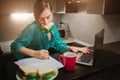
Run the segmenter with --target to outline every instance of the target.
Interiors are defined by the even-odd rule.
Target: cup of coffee
[[[66,52],[64,53],[60,55],[59,55],[58,59],[64,66],[67,71],[73,71],[75,69],[76,59],[76,54],[72,52]]]

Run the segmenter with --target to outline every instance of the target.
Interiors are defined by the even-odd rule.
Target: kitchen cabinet
[[[75,1],[71,0],[72,1],[66,0],[56,0],[55,6],[56,8],[55,13],[60,13],[58,14],[63,13],[61,14],[68,13],[75,13],[79,12],[79,7],[80,3],[76,1],[80,1],[78,0],[73,0]],[[84,0],[82,0],[82,1],[83,1]]]
[[[1,10],[0,13],[6,14],[11,13],[18,12],[23,13],[21,12],[25,13],[28,12],[29,13],[33,13],[33,7],[36,0],[1,0],[0,5],[1,6],[0,9]]]
[[[66,9],[66,13],[77,13],[86,12],[87,6],[87,0],[70,0],[72,1],[67,1],[65,5]]]
[[[106,14],[104,15],[111,14],[109,15],[114,14],[120,14],[120,5],[119,7],[120,3],[120,0],[87,0],[87,13],[94,14]]]
[[[7,13],[20,12],[27,12],[28,10],[28,0],[1,0],[0,3],[0,11],[1,9],[0,13],[6,14]]]
[[[28,0],[28,11],[29,13],[33,13],[33,11],[34,3],[38,0]]]
[[[65,10],[63,9],[64,1],[62,0],[49,0],[50,4],[53,4],[51,5],[53,8],[54,13],[61,13]],[[33,11],[34,3],[38,0],[28,0],[28,11],[33,13]]]
[[[55,13],[66,13],[65,10],[65,0],[55,0],[56,4],[55,2],[55,8],[54,6],[55,10]]]
[[[120,0],[105,0],[105,9],[104,14],[120,14]]]
[[[66,2],[65,6],[66,8],[66,13],[77,13],[79,9],[78,10],[79,7],[79,3],[75,2],[70,2],[72,3]]]
[[[16,12],[18,12],[23,13],[21,12],[27,13],[25,12],[33,13],[33,7],[36,0],[1,0],[0,5],[0,11],[1,9],[0,13],[4,14],[8,14],[9,13],[10,14]],[[52,5],[53,9],[54,9],[54,13],[59,13],[59,14],[63,13],[61,14],[68,13],[75,13],[79,11],[79,6],[80,8],[79,3],[75,2],[76,1],[78,1],[76,0],[75,1],[71,0],[72,1],[74,1],[70,4],[69,5],[68,0],[49,0]],[[82,1],[84,0],[80,0]]]

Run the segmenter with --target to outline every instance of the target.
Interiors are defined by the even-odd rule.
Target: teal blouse
[[[67,44],[63,42],[61,37],[60,36],[59,32],[56,25],[54,25],[52,30],[51,31],[52,37],[50,41],[48,38],[47,33],[43,32],[40,27],[36,22],[33,22],[33,23],[29,25],[25,28],[21,34],[11,45],[11,49],[12,53],[16,56],[17,59],[22,59],[28,57],[29,57],[29,56],[22,54],[19,53],[19,49],[23,47],[24,47],[35,50],[39,50],[43,49],[47,50],[51,47],[52,47],[58,51],[61,52],[65,52],[67,48]]]

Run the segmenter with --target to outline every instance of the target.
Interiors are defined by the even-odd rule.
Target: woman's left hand
[[[83,48],[73,46],[69,46],[69,49],[76,53],[79,52],[83,52],[81,53],[88,54],[90,51],[91,50],[87,47],[81,47]]]

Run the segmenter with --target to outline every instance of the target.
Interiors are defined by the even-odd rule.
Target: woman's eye
[[[51,17],[52,16],[47,16],[46,19],[50,19]]]

